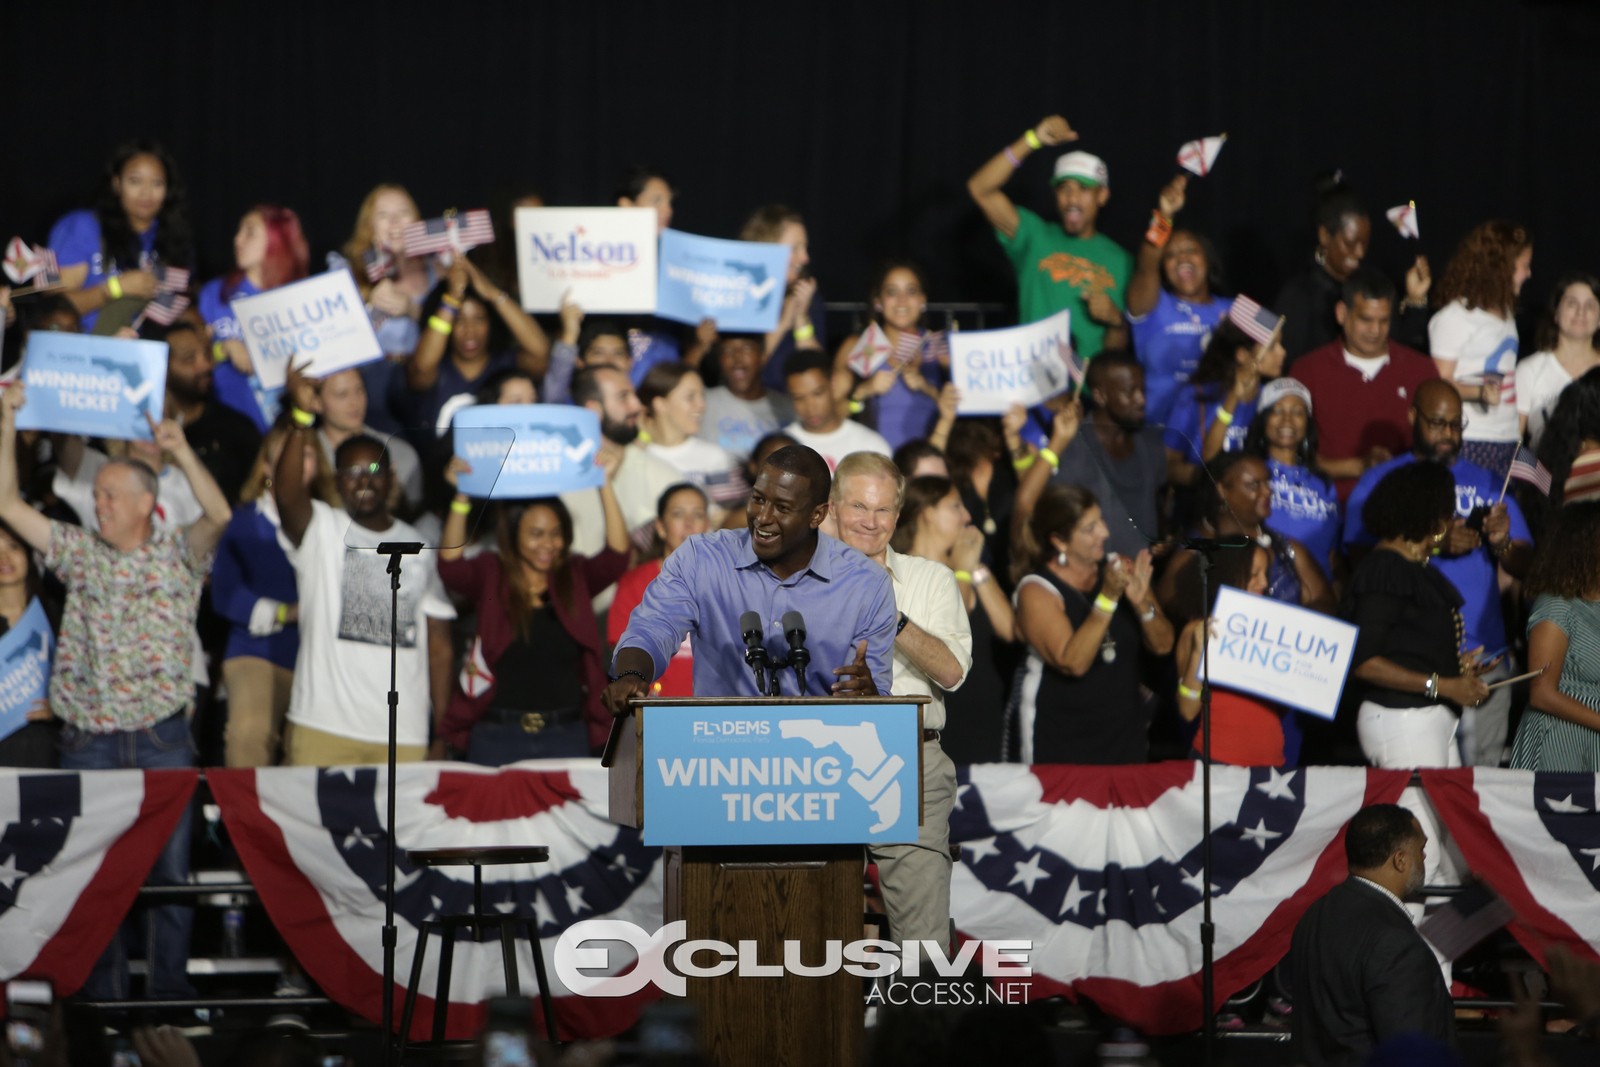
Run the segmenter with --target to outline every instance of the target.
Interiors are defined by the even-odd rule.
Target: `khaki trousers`
[[[930,940],[943,947],[948,958],[950,947],[950,895],[952,860],[949,850],[949,816],[953,809],[957,786],[955,766],[935,739],[922,743],[924,821],[915,844],[868,846],[868,856],[877,865],[882,896],[890,928],[890,938],[895,941]]]
[[[253,767],[270,766],[276,763],[293,680],[293,671],[254,656],[239,656],[223,660],[222,672],[228,695],[228,717],[225,729],[225,762],[227,767]]]

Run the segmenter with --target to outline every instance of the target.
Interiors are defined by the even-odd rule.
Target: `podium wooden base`
[[[863,848],[859,845],[672,847],[665,849],[665,922],[685,920],[688,939],[716,939],[738,947],[743,941],[754,941],[760,965],[783,964],[785,940],[801,942],[801,964],[815,966],[824,962],[826,940],[836,939],[846,944],[863,938]],[[819,1067],[860,1063],[863,1040],[863,980],[842,970],[829,977],[741,977],[735,972],[716,978],[687,978],[687,997],[700,1008],[704,1054],[716,1067]],[[710,965],[709,954],[700,953],[695,962]]]

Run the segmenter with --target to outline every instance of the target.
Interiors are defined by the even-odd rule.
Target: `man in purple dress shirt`
[[[630,697],[646,695],[687,635],[693,635],[695,695],[704,696],[758,696],[753,670],[747,666],[739,618],[747,611],[758,612],[764,625],[763,642],[774,661],[788,655],[781,619],[787,611],[799,611],[806,620],[811,664],[806,673],[808,695],[875,696],[891,692],[893,646],[898,620],[891,581],[885,569],[818,529],[827,513],[831,478],[825,460],[811,448],[795,445],[776,450],[761,469],[747,507],[747,529],[718,531],[691,537],[666,560],[658,577],[649,585],[616,650],[603,704],[615,717],[626,713]],[[782,694],[799,695],[793,670],[779,671]]]

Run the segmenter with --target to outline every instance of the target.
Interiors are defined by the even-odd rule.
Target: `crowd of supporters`
[[[1420,255],[1398,281],[1365,262],[1373,219],[1344,185],[1322,188],[1306,263],[1275,293],[1229,294],[1211,237],[1184,226],[1185,177],[1159,189],[1148,230],[1128,248],[1096,227],[1112,187],[1108,161],[1074,148],[1054,161],[1055,219],[1016,204],[1005,188],[1027,155],[1078,139],[1063,117],[1049,116],[980,166],[967,187],[1016,271],[1018,322],[1071,310],[1072,347],[1088,364],[1086,387],[996,418],[959,416],[946,335],[932,327],[924,272],[899,258],[872,273],[866,318],[835,339],[801,215],[782,205],[754,206],[739,237],[790,247],[782,314],[770,333],[731,333],[644,316],[602,318],[571,302],[541,321],[519,307],[508,217],[496,218],[498,241],[461,256],[407,256],[402,231],[422,213],[401,184],[379,183],[353,211],[350,235],[325,262],[353,270],[386,358],[318,381],[294,373],[281,399],[263,390],[229,303],[322,270],[291,206],[243,205],[230,269],[193,287],[194,306],[166,327],[139,316],[162,268],[197,266],[180,163],[158,143],[132,141],[109,156],[97,200],[36,237],[55,253],[63,285],[26,296],[1,289],[10,369],[32,331],[83,331],[167,342],[165,418],[143,443],[16,430],[25,387],[9,382],[0,415],[0,632],[40,599],[58,640],[49,696],[0,747],[0,763],[17,766],[321,765],[382,760],[386,751],[391,585],[377,543],[410,539],[441,547],[405,561],[399,607],[400,759],[463,759],[485,764],[597,752],[610,722],[599,701],[614,644],[666,556],[706,530],[744,527],[746,498],[762,460],[784,444],[805,444],[835,468],[854,452],[889,456],[907,480],[892,549],[953,571],[973,633],[970,673],[945,699],[944,749],[955,762],[1133,763],[1193,754],[1207,703],[1215,758],[1250,765],[1498,766],[1600,772],[1600,279],[1578,270],[1560,276],[1529,347],[1519,342],[1517,296],[1533,269],[1533,237],[1513,221],[1489,220],[1464,233],[1437,278]],[[1220,584],[1357,622],[1362,632],[1340,716],[1331,722],[1206,683],[1200,655]],[[600,417],[602,488],[491,506],[458,492],[452,421],[468,405],[579,404]],[[664,230],[679,189],[665,173],[632,168],[605,203],[653,207]],[[689,695],[693,649],[687,640],[657,685],[665,695]],[[1508,473],[1530,447],[1554,480],[1548,493]],[[1216,554],[1204,596],[1192,536],[1240,541]],[[175,996],[187,982],[152,960],[151,989]],[[396,260],[390,275],[372,283],[359,265],[370,252]],[[156,875],[182,880],[185,860],[174,851]],[[187,941],[181,908],[172,908],[172,946]],[[1493,685],[1543,668],[1529,683]]]

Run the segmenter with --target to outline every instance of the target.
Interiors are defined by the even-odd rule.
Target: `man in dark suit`
[[[1396,804],[1363,807],[1347,824],[1345,840],[1349,878],[1311,905],[1296,927],[1292,944],[1294,1010],[1292,1016],[1293,1061],[1313,1067],[1361,1064],[1375,1045],[1396,1034],[1419,1033],[1454,1044],[1453,1004],[1434,953],[1416,929],[1401,900],[1422,888],[1426,834],[1412,814]]]

